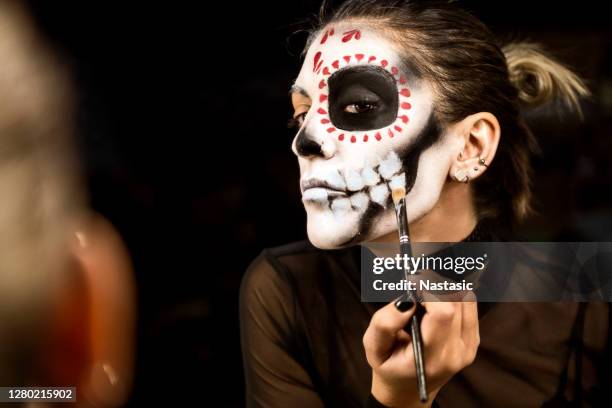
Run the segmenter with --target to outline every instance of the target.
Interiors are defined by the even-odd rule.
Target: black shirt
[[[245,371],[247,405],[251,407],[364,407],[368,405],[371,383],[371,369],[366,360],[362,339],[373,313],[384,304],[361,303],[360,296],[359,247],[339,250],[319,250],[305,241],[263,251],[251,265],[243,279],[240,297],[241,338]],[[478,304],[481,342],[474,363],[457,374],[440,390],[435,402],[440,407],[520,407],[565,406],[563,401],[581,400],[580,406],[596,406],[605,400],[610,407],[608,341],[609,309],[607,303],[550,303],[520,303]],[[577,371],[582,379],[576,382]]]

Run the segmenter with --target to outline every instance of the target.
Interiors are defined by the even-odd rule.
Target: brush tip
[[[397,204],[401,199],[405,197],[406,193],[406,191],[404,187],[397,187],[392,190],[392,197],[394,204]]]

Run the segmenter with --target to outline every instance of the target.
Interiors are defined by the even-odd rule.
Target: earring
[[[469,177],[465,171],[461,169],[458,170],[454,173],[456,180],[461,182],[468,183],[469,181]]]
[[[486,160],[481,157],[479,157],[479,163],[485,167],[488,168],[488,166],[485,161]]]

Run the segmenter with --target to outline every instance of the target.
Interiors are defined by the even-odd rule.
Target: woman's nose
[[[325,159],[329,159],[335,155],[336,151],[336,146],[333,140],[328,135],[318,135],[314,130],[309,130],[307,126],[303,126],[295,137],[293,145],[293,150],[296,155],[307,158],[310,157],[320,157]]]

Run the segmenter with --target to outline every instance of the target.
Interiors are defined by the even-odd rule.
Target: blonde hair
[[[556,99],[561,101],[571,110],[582,116],[580,100],[590,95],[589,91],[581,78],[554,58],[547,54],[541,45],[529,42],[521,42],[517,43],[509,43],[502,48],[507,61],[510,81],[519,91],[518,95],[523,104],[527,107],[535,107]]]

